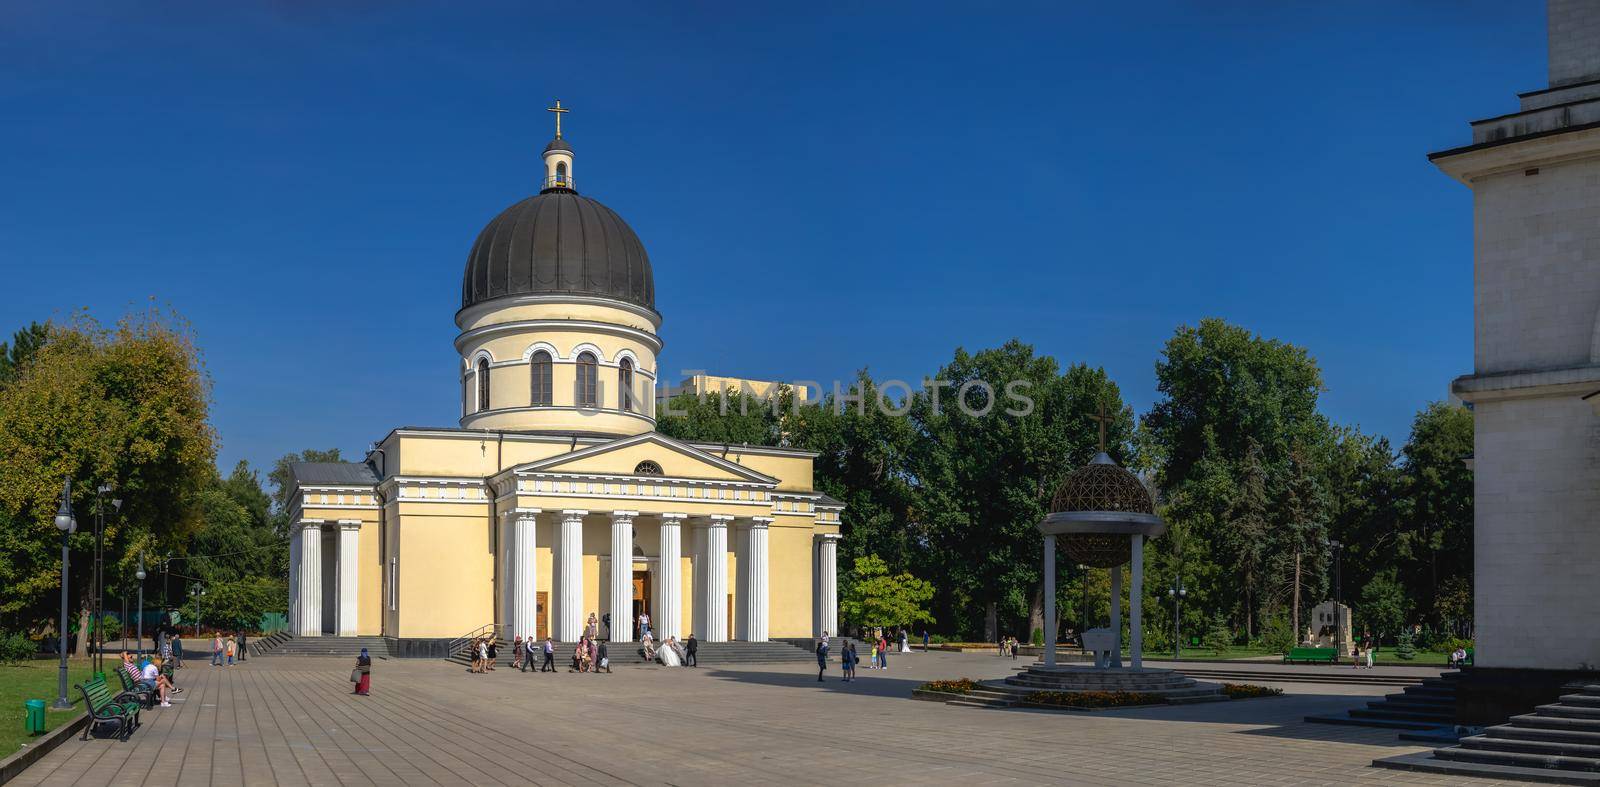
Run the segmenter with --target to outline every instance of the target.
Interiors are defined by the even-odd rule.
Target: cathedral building
[[[561,134],[559,101],[555,138],[544,148],[544,187],[536,194],[508,207],[482,229],[466,258],[455,348],[460,360],[461,411],[457,427],[398,427],[380,439],[361,463],[301,463],[293,465],[290,618],[296,636],[382,636],[398,642],[395,653],[431,654],[448,640],[495,626],[501,635],[577,640],[592,613],[612,641],[634,641],[640,615],[648,613],[655,637],[695,635],[706,641],[806,638],[838,629],[835,560],[842,504],[813,489],[813,452],[795,449],[684,442],[655,432],[662,318],[656,307],[653,271],[643,243],[618,213],[576,189],[573,150]]]

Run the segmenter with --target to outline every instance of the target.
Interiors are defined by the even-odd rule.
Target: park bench
[[[1304,662],[1309,663],[1335,663],[1339,660],[1336,648],[1308,647],[1293,647],[1283,657],[1284,663]]]
[[[90,713],[91,723],[85,726],[82,740],[88,740],[91,728],[103,724],[114,724],[120,740],[127,740],[133,729],[139,725],[140,703],[130,694],[125,692],[118,695],[113,695],[104,677],[98,677],[76,686],[84,697],[86,710]]]
[[[118,677],[123,688],[123,694],[133,697],[145,708],[153,708],[157,701],[158,691],[140,687],[125,670],[119,667],[113,670]]]

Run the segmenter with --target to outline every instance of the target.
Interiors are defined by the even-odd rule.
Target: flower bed
[[[1052,691],[1035,691],[1026,696],[1025,703],[1034,705],[1086,709],[1114,708],[1164,704],[1166,700],[1160,695],[1141,692],[1114,691],[1070,692]]]
[[[964,678],[958,679],[929,681],[919,686],[916,691],[956,694],[965,694],[971,692],[977,685],[975,680]]]
[[[1283,689],[1250,684],[1222,683],[1222,692],[1231,699],[1241,699],[1279,696],[1283,694]]]

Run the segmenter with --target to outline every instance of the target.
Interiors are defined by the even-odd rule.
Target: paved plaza
[[[232,668],[212,668],[197,660],[179,674],[183,692],[171,708],[145,711],[145,725],[127,742],[70,740],[19,776],[15,784],[315,784],[804,784],[915,783],[1252,784],[1461,783],[1434,776],[1371,768],[1371,759],[1425,750],[1398,742],[1394,731],[1306,724],[1302,716],[1354,707],[1393,688],[1284,684],[1293,694],[1278,698],[1094,713],[959,708],[907,698],[914,685],[931,678],[1003,676],[1022,662],[981,654],[897,654],[887,673],[864,670],[858,683],[818,682],[803,664],[686,669],[624,665],[611,675],[493,673],[474,676],[458,665],[432,660],[378,660],[371,697],[350,696],[349,664],[342,659],[262,657]]]

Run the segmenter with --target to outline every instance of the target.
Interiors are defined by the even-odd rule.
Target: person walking
[[[486,669],[492,672],[495,668],[495,663],[497,659],[497,648],[498,636],[492,636],[487,638],[486,653]]]
[[[852,650],[849,642],[846,642],[841,648],[841,668],[842,678],[844,682],[851,682],[853,678]]]
[[[521,663],[521,671],[526,672],[530,669],[538,670],[534,665],[534,661],[538,652],[536,640],[531,636],[522,642],[523,653]]]
[[[600,641],[597,647],[596,671],[597,675],[602,669],[607,675],[611,673],[609,662],[608,645],[606,641]]]
[[[817,680],[819,682],[824,682],[824,674],[826,669],[829,646],[826,640],[819,639],[816,648],[816,658],[819,669]]]
[[[221,635],[219,633],[213,637],[211,666],[224,666],[223,659],[223,644]]]
[[[553,640],[547,637],[542,646],[543,660],[539,672],[555,672],[554,661],[554,649]]]
[[[925,627],[922,633],[923,645],[923,652],[925,653],[929,652],[930,638],[927,628]]]
[[[247,659],[247,636],[245,631],[241,630],[237,636],[237,641],[238,659],[241,663]]]
[[[639,636],[641,640],[651,636],[650,623],[650,617],[647,611],[641,611],[637,619],[639,631]]]
[[[225,641],[225,648],[227,663],[228,666],[232,666],[235,661],[237,642],[235,638],[230,636]]]
[[[596,614],[591,612],[588,617],[584,630],[583,639],[591,639],[597,635],[598,631],[598,623]]]
[[[879,668],[883,670],[888,670],[888,656],[890,645],[888,638],[885,634],[884,636],[880,636],[879,642]]]
[[[169,640],[172,667],[174,670],[183,668],[183,655],[181,633],[174,629]]]
[[[689,666],[698,667],[698,660],[697,662],[698,640],[692,632],[685,644],[685,666]]]
[[[513,648],[513,659],[511,665],[511,669],[520,669],[523,662],[523,655],[524,649],[522,636],[519,634],[514,637]]]
[[[355,687],[353,694],[365,696],[370,693],[370,680],[371,660],[367,648],[362,648],[357,658],[354,672],[355,680]]]

